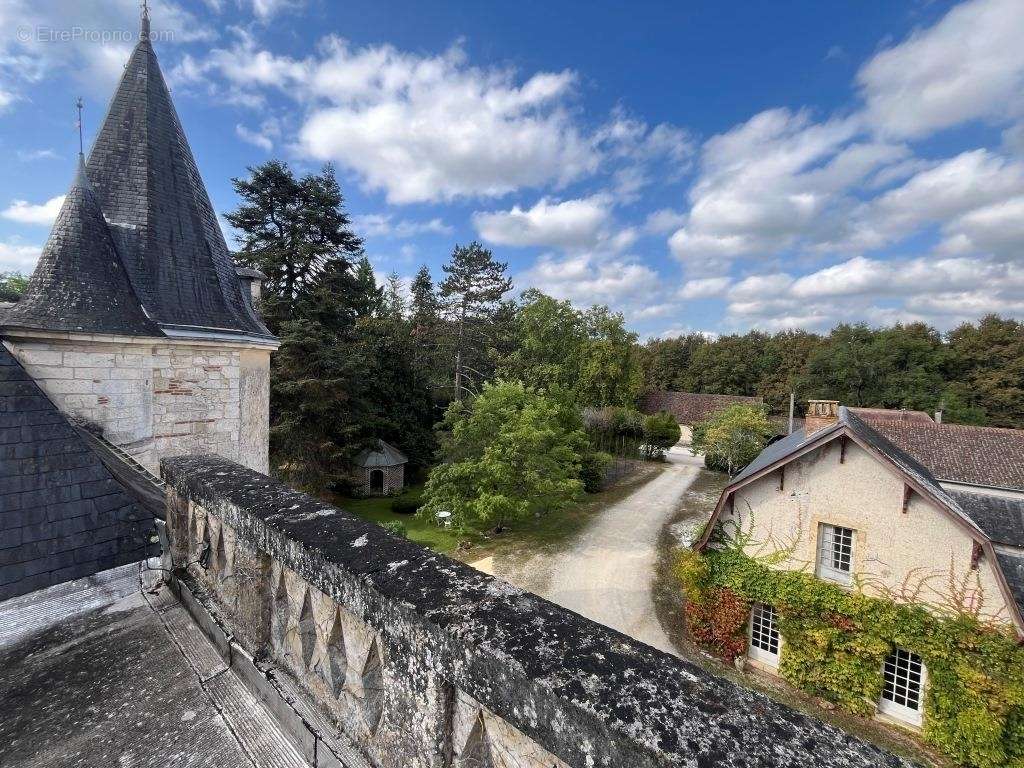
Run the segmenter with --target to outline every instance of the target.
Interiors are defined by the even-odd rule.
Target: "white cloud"
[[[0,271],[7,272],[19,272],[23,274],[29,274],[34,268],[42,251],[42,246],[36,245],[29,245],[18,242],[8,242],[0,241]]]
[[[1019,315],[1024,304],[1024,267],[983,257],[921,258],[887,260],[856,257],[797,278],[783,274],[753,275],[737,283],[729,292],[727,323],[737,328],[756,327],[771,330],[796,327],[826,329],[839,322],[869,321],[880,324],[923,320],[944,330],[988,312],[1000,312]]]
[[[1002,200],[971,211],[953,220],[943,227],[947,236],[939,248],[941,252],[953,254],[985,253],[1008,259],[1015,259],[1024,264],[1024,195]]]
[[[446,235],[453,233],[453,228],[438,217],[423,221],[417,221],[405,219],[395,222],[391,214],[365,214],[353,217],[353,223],[356,233],[364,237],[385,237],[408,238],[421,234],[435,234]]]
[[[49,159],[58,159],[59,155],[52,149],[23,150],[18,150],[16,154],[19,160],[23,162],[30,162]]]
[[[1002,119],[1019,115],[1024,104],[1024,29],[1024,5],[1018,0],[974,0],[956,6],[931,28],[917,32],[905,41],[878,54],[860,69],[857,79],[866,103],[868,120],[881,132],[898,137],[918,137],[973,119]]]
[[[0,214],[3,218],[23,224],[44,225],[48,226],[52,225],[63,204],[65,196],[61,195],[50,199],[42,204],[32,204],[23,200],[15,200],[4,210]]]
[[[282,12],[299,10],[304,4],[304,0],[250,0],[250,2],[254,15],[262,21],[266,22]]]
[[[687,299],[697,299],[718,297],[724,294],[732,282],[730,278],[726,277],[716,277],[714,278],[694,279],[686,282],[680,290],[679,294],[680,298]]]
[[[279,55],[263,48],[251,32],[236,29],[234,46],[212,50],[202,61],[186,56],[172,74],[176,84],[214,94],[233,103],[266,108],[265,91],[275,91],[302,104],[304,117],[291,150],[300,157],[321,161],[330,160],[355,171],[367,189],[384,191],[390,203],[438,202],[463,197],[496,197],[525,188],[562,189],[565,185],[600,172],[609,176],[620,199],[631,199],[654,178],[665,180],[687,166],[693,143],[683,130],[665,123],[651,126],[616,109],[607,123],[590,130],[581,119],[577,107],[578,78],[572,71],[538,72],[524,77],[509,68],[473,67],[459,45],[437,55],[410,53],[385,44],[358,48],[335,36],[324,37],[312,55],[300,59]]]
[[[235,130],[238,137],[244,141],[260,148],[269,153],[273,148],[273,142],[271,138],[262,132],[250,130],[241,124],[237,124]]]
[[[604,257],[593,254],[580,254],[563,257],[544,255],[516,281],[518,285],[534,287],[557,298],[570,300],[578,305],[606,304],[614,310],[631,314],[642,310],[657,301],[663,287],[663,279],[652,269],[634,258]]]
[[[665,234],[683,226],[687,219],[686,214],[672,209],[663,208],[649,213],[642,228],[645,233],[652,234]]]
[[[572,250],[591,249],[607,238],[606,230],[611,218],[611,203],[606,196],[596,195],[588,198],[567,200],[559,202],[543,197],[534,206],[525,210],[516,205],[509,211],[475,212],[472,219],[479,235],[486,241],[499,245],[522,246],[544,246]]]
[[[994,207],[988,220],[993,221],[999,218],[998,209],[1024,192],[1024,161],[1012,160],[984,149],[967,151],[947,160],[932,164],[912,176],[902,185],[866,202],[850,214],[851,224],[834,245],[848,249],[878,249],[897,241],[931,224],[942,224],[951,238],[969,225],[959,223],[973,211]],[[962,239],[959,247],[947,246],[946,250],[964,250]],[[985,224],[979,221],[974,227],[983,228]],[[978,221],[977,217],[965,221]]]
[[[691,206],[686,223],[668,240],[672,253],[694,271],[722,271],[734,258],[769,254],[795,246],[812,247],[838,238],[846,226],[846,212],[855,205],[847,191],[881,168],[904,158],[908,151],[904,146],[855,140],[862,129],[856,118],[835,119],[814,123],[807,113],[776,109],[760,113],[732,130],[709,139],[703,146],[699,177],[689,193]]]
[[[537,73],[520,84],[509,70],[484,70],[469,66],[461,49],[455,48],[440,56],[422,57],[385,46],[353,50],[343,41],[334,39],[324,45],[324,57],[312,63],[305,85],[318,102],[299,132],[298,151],[317,160],[334,160],[359,172],[369,189],[384,190],[390,203],[448,200],[462,196],[498,196],[522,187],[564,184],[597,170],[597,151],[571,118],[565,102],[573,95],[576,77],[572,72]]]

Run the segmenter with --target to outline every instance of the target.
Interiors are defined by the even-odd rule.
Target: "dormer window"
[[[852,582],[852,573],[854,538],[855,531],[849,528],[822,523],[819,527],[817,574],[819,578],[847,585]]]

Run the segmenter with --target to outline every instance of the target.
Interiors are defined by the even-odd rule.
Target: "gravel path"
[[[657,618],[652,596],[659,536],[702,467],[702,458],[690,455],[688,448],[672,448],[667,457],[670,465],[654,479],[642,485],[627,497],[604,510],[566,551],[544,558],[543,574],[538,573],[536,558],[511,571],[499,567],[497,575],[530,590],[554,602],[666,652],[677,653]]]

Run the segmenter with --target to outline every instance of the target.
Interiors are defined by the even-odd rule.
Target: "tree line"
[[[271,448],[275,472],[312,490],[344,482],[358,453],[379,438],[397,446],[409,456],[414,471],[452,460],[458,408],[468,420],[473,402],[498,381],[517,388],[489,394],[490,401],[557,421],[571,410],[583,415],[604,409],[622,409],[610,422],[633,420],[638,397],[646,388],[762,396],[773,410],[782,412],[792,391],[800,403],[810,398],[836,399],[848,405],[943,410],[948,421],[1024,428],[1024,326],[1018,321],[990,316],[944,335],[919,322],[874,330],[864,325],[840,325],[826,335],[800,331],[737,334],[711,339],[698,333],[642,344],[620,315],[601,305],[583,309],[530,288],[515,299],[507,265],[478,242],[455,245],[437,280],[424,265],[406,287],[395,273],[379,280],[345,209],[343,194],[331,167],[299,177],[283,162],[274,160],[250,169],[248,177],[232,180],[241,204],[225,217],[238,233],[237,262],[267,274],[260,312],[282,344],[271,363]],[[570,430],[594,434],[592,427],[574,420]],[[536,402],[534,394],[557,401],[557,408]],[[577,460],[586,466],[587,450]]]
[[[944,421],[1024,429],[1024,322],[989,314],[975,323],[965,323],[945,334],[923,323],[898,324],[876,329],[863,324],[840,324],[824,335],[805,331],[787,331],[771,334],[755,331],[710,339],[698,333],[647,342],[642,351],[645,386],[653,389],[743,395],[763,397],[771,410],[781,413],[788,407],[789,393],[794,391],[798,405],[809,399],[833,399],[850,406],[904,408],[932,412],[942,409]]]

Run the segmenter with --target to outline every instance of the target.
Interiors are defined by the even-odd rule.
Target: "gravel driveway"
[[[669,466],[655,478],[639,487],[629,496],[605,509],[579,536],[570,548],[554,555],[531,559],[516,568],[497,568],[497,575],[554,602],[666,652],[677,653],[657,618],[652,596],[659,537],[666,522],[671,519],[680,500],[697,477],[703,462],[702,457],[693,457],[686,448],[675,447],[667,455]]]

